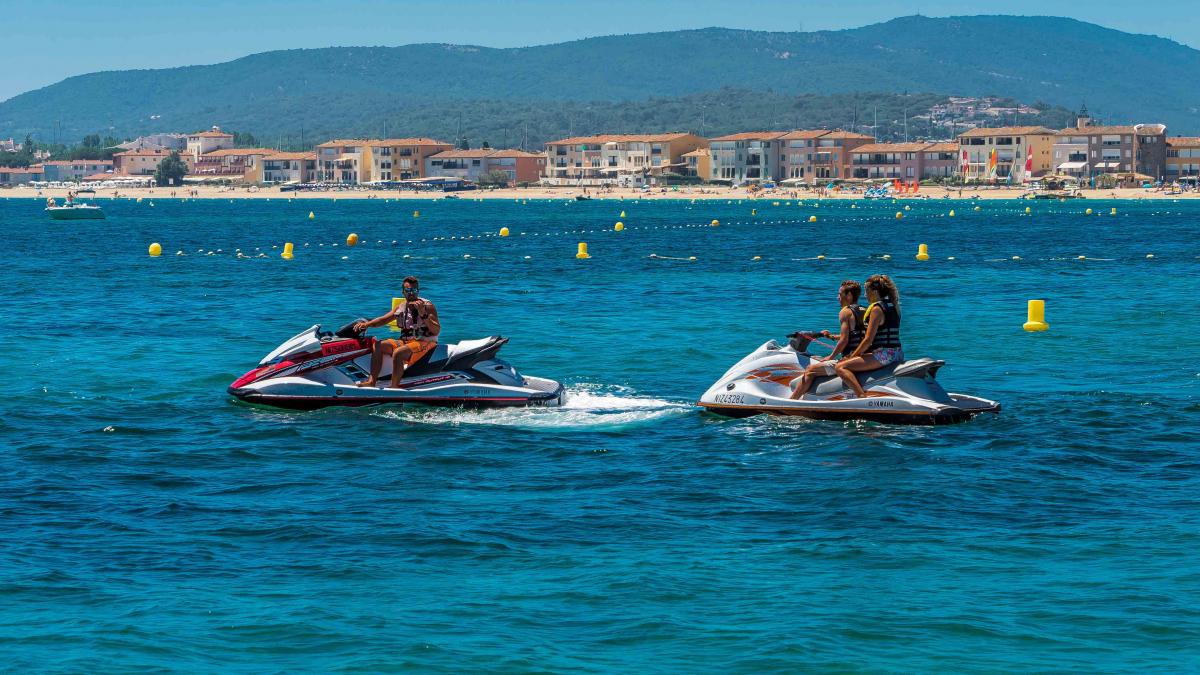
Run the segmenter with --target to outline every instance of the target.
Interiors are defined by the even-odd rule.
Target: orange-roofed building
[[[1041,126],[1009,126],[994,128],[975,128],[958,135],[960,173],[966,182],[1021,182],[1045,174],[1053,168],[1053,152],[1057,132]],[[993,149],[995,153],[995,165],[991,165]],[[1026,172],[1026,163],[1031,165],[1030,170]]]
[[[702,137],[688,133],[664,133],[660,134],[609,134],[567,138],[546,144],[545,182],[560,185],[601,185],[606,184],[639,185],[654,181],[654,177],[667,173],[681,173],[686,166],[683,154],[708,145],[708,141]]]
[[[1200,176],[1200,137],[1173,137],[1167,139],[1167,145],[1165,174],[1166,180],[1177,181],[1181,178],[1190,178],[1195,179]]]
[[[489,178],[489,174],[502,173],[506,175],[508,185],[535,183],[541,178],[546,162],[545,155],[515,149],[497,150],[484,148],[467,150],[451,149],[426,158],[426,176],[431,177],[445,176],[461,178],[475,182],[483,182]]]
[[[196,132],[188,135],[186,145],[186,154],[194,160],[198,160],[200,156],[219,149],[230,148],[234,146],[234,135],[221,131],[218,126],[213,126],[211,130]]]
[[[150,149],[146,148],[121,152],[113,155],[113,175],[138,176],[154,175],[160,163],[171,155],[172,151],[161,149]]]
[[[365,139],[336,139],[316,145],[317,182],[325,182],[351,184],[365,183],[371,181],[370,151],[369,144],[376,141]]]
[[[251,182],[260,182],[258,162],[258,158],[276,153],[275,149],[259,148],[224,148],[208,152],[195,159],[189,154],[185,159],[189,174],[204,177],[242,178]]]
[[[316,182],[316,152],[275,152],[258,158],[256,182],[271,184],[306,183]]]
[[[367,145],[370,180],[377,181],[392,181],[428,177],[426,170],[426,159],[441,152],[452,150],[453,144],[429,138],[418,137],[377,140],[370,141]]]

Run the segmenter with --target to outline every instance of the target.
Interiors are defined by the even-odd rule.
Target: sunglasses
[[[419,290],[418,288],[404,288],[403,293],[407,295],[410,294],[416,294],[420,291]]]

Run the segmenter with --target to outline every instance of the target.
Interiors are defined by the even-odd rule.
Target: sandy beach
[[[276,188],[259,188],[202,186],[181,188],[127,188],[98,190],[94,199],[124,198],[187,199],[409,199],[418,200],[441,199],[451,196],[466,200],[492,199],[507,200],[544,199],[575,199],[578,195],[598,199],[629,200],[693,199],[698,200],[746,200],[864,199],[861,192],[782,189],[752,192],[743,188],[713,187],[686,187],[644,190],[629,188],[600,190],[593,188],[565,187],[542,187],[477,190],[447,193],[426,191],[338,190],[294,192],[283,192]],[[937,199],[1016,199],[1027,193],[1025,189],[1005,187],[983,187],[959,188],[925,187],[919,193],[898,195],[897,199],[914,200]],[[1177,194],[1146,188],[1083,190],[1080,194],[1086,199],[1197,199],[1200,193],[1194,191]],[[67,196],[68,189],[18,187],[0,190],[0,197],[26,198],[39,196],[61,200]],[[94,198],[84,195],[84,202]]]

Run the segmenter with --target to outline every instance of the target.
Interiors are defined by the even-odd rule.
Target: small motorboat
[[[585,201],[590,200],[593,198],[591,196],[585,195],[576,195],[575,198],[576,201]]]
[[[858,374],[858,380],[868,396],[858,399],[838,376],[817,378],[808,393],[801,399],[792,401],[793,384],[807,368],[812,357],[807,350],[816,333],[797,332],[791,335],[788,345],[782,346],[771,339],[735,364],[696,403],[710,412],[729,417],[746,417],[761,414],[801,416],[820,420],[867,420],[893,424],[946,424],[964,421],[984,412],[998,413],[1002,406],[997,402],[962,394],[946,392],[935,378],[945,361],[923,358],[896,363],[877,370]]]
[[[319,323],[289,339],[261,360],[258,365],[228,386],[228,393],[241,401],[289,409],[310,410],[332,406],[362,406],[392,404],[411,404],[481,408],[545,406],[560,406],[565,401],[565,388],[555,380],[522,375],[511,365],[495,356],[508,339],[500,336],[449,344],[440,344],[408,368],[398,388],[390,388],[391,360],[385,359],[378,386],[360,388],[356,383],[367,378],[375,338],[354,330],[353,322],[333,332],[322,331]]]
[[[105,214],[100,207],[84,203],[76,202],[70,198],[62,206],[58,205],[54,199],[49,198],[45,210],[53,220],[105,219]]]

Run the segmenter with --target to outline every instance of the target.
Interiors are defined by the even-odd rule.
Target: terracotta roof
[[[263,157],[264,160],[315,160],[317,154],[313,152],[276,152]]]
[[[1200,147],[1200,137],[1173,137],[1167,139],[1167,145],[1174,147]]]
[[[785,132],[765,132],[747,132],[737,133],[709,139],[711,141],[731,141],[754,140],[772,140],[783,136]]]
[[[233,138],[232,134],[219,131],[210,131],[197,132],[189,135],[191,137],[218,138]]]
[[[484,149],[469,149],[465,150],[457,149],[443,151],[431,156],[431,158],[482,158],[492,156],[496,151],[490,148]]]
[[[352,146],[372,145],[377,143],[380,141],[365,139],[334,139],[317,145],[316,147],[329,147]]]
[[[1079,136],[1109,134],[1132,134],[1136,131],[1133,125],[1126,126],[1089,126],[1081,128],[1071,127],[1061,129],[1055,133],[1060,136]]]
[[[677,132],[675,133],[651,134],[614,134],[573,137],[545,143],[548,145],[568,145],[591,144],[600,144],[612,142],[666,142],[690,136],[688,133]]]
[[[698,148],[698,149],[685,153],[681,155],[682,157],[697,156],[711,156],[711,150],[708,148]]]
[[[923,151],[928,152],[957,152],[959,148],[958,144],[953,142],[935,142],[937,143],[932,143]]]
[[[829,131],[820,138],[832,138],[852,140],[857,139],[867,140],[873,142],[876,140],[873,136],[846,131],[838,129],[838,130]]]
[[[367,141],[367,144],[373,147],[386,146],[443,146],[454,147],[451,143],[423,137],[415,137],[413,138],[403,138],[376,140]]]
[[[497,158],[541,158],[545,155],[538,153],[530,152],[518,149],[503,149],[494,152],[491,156]]]
[[[1056,132],[1045,127],[1037,126],[1016,126],[1012,127],[982,128],[972,129],[961,134],[959,134],[959,138],[1002,136],[1037,135],[1055,135]]]
[[[0,173],[21,174],[33,174],[44,173],[42,167],[37,165],[27,167],[0,167]]]
[[[930,144],[923,142],[912,142],[908,143],[874,143],[862,145],[850,151],[853,153],[900,153],[917,152],[925,150]]]
[[[789,140],[812,139],[818,138],[831,132],[828,130],[823,129],[819,130],[795,130],[785,133],[781,138],[781,140]]]
[[[244,149],[236,148],[227,148],[210,151],[201,155],[201,158],[233,156],[268,155],[278,152],[274,149],[256,148],[248,148]]]
[[[94,181],[105,180],[122,174],[104,173],[98,173],[82,177],[81,180],[90,181]]]
[[[169,156],[173,151],[162,149],[139,148],[139,149],[124,151],[119,153],[115,153],[113,157],[120,156]]]
[[[111,165],[114,163],[110,160],[90,160],[81,159],[77,160],[63,160],[45,161],[40,164],[45,165],[59,165],[94,164],[102,164]]]

